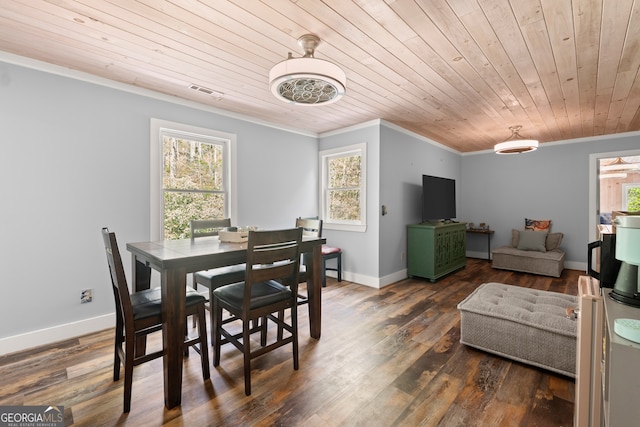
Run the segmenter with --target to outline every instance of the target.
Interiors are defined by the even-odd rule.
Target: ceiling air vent
[[[213,97],[217,100],[221,100],[222,99],[224,94],[220,92],[204,87],[194,84],[190,84],[189,88],[203,93],[209,95]]]

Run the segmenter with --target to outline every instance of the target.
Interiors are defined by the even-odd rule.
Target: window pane
[[[319,152],[320,166],[321,217],[322,215],[324,229],[365,232],[367,227],[366,201],[367,201],[366,178],[366,143],[360,143]]]
[[[627,206],[626,210],[631,211],[640,211],[640,186],[634,186],[627,189]]]
[[[223,189],[223,149],[221,145],[164,136],[163,141],[163,187],[171,189],[194,189],[214,191]]]
[[[360,169],[361,159],[360,155],[355,155],[351,156],[332,158],[328,160],[329,174],[329,188],[351,188],[360,186]]]
[[[332,220],[355,221],[360,221],[360,190],[331,190],[328,192],[329,200],[329,216]]]
[[[194,219],[213,218],[224,218],[224,195],[213,193],[175,192],[164,192],[164,239],[181,239],[190,237],[190,221]]]

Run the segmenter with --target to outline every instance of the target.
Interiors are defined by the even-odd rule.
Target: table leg
[[[177,269],[161,271],[162,314],[163,318],[163,348],[165,353],[163,359],[165,403],[166,408],[171,409],[181,404],[181,391],[184,350],[185,316],[186,284],[186,269]]]
[[[321,300],[322,278],[322,262],[321,245],[315,245],[313,248],[312,256],[308,258],[307,268],[309,273],[307,279],[307,289],[309,298],[310,328],[310,334],[312,338],[319,339],[321,334]]]
[[[144,263],[138,260],[134,253],[132,256],[132,275],[133,291],[137,292],[148,289],[150,288],[151,276],[151,268]],[[146,335],[141,335],[136,338],[136,357],[143,356],[146,352]]]

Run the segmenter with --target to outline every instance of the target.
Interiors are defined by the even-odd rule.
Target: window
[[[359,144],[351,146],[320,152],[321,189],[320,189],[321,199],[320,203],[324,228],[354,231],[366,231],[366,144]]]
[[[624,210],[629,211],[640,211],[640,184],[633,183],[631,184],[623,184],[622,188],[623,192],[623,204]]]
[[[230,151],[234,136],[210,130],[190,127],[174,123],[152,120],[152,213],[152,238],[165,239],[178,239],[190,237],[190,220],[197,219],[232,217],[231,196]]]

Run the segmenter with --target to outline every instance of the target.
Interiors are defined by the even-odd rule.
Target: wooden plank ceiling
[[[640,1],[628,0],[204,0],[48,0],[0,0],[0,50],[187,99],[276,124],[321,133],[380,118],[462,152],[489,149],[510,136],[509,126],[522,125],[522,135],[545,142],[640,130],[640,12]],[[322,39],[314,57],[329,60],[343,68],[347,76],[347,95],[337,103],[320,107],[296,107],[275,99],[268,89],[269,68],[286,58],[288,52],[301,57],[298,36],[314,33]],[[189,88],[192,83],[219,92],[219,98]]]

